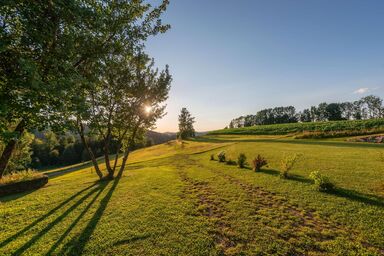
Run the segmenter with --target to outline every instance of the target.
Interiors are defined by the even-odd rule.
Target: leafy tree
[[[195,131],[193,125],[195,122],[195,118],[191,116],[190,112],[185,108],[183,108],[182,107],[181,112],[178,118],[179,122],[179,132],[178,136],[182,139],[184,139],[195,136]]]
[[[338,120],[342,120],[342,110],[340,106],[340,104],[336,103],[330,103],[332,104],[327,104],[327,106],[325,108],[327,120],[332,121]]]
[[[311,112],[309,109],[304,109],[299,115],[299,120],[302,122],[310,122],[312,121]]]
[[[32,154],[31,144],[34,139],[34,135],[30,133],[26,132],[23,132],[23,133],[18,141],[12,154],[6,169],[5,173],[27,169],[30,167],[32,160],[31,156]],[[5,144],[0,142],[0,151],[4,149],[5,145]]]
[[[61,129],[68,123],[64,115],[70,116],[74,112],[68,113],[68,107],[81,108],[84,100],[83,88],[93,84],[100,76],[99,69],[104,57],[127,51],[131,52],[142,45],[142,41],[151,35],[166,31],[169,26],[162,24],[159,18],[168,5],[168,0],[164,0],[158,7],[154,8],[142,1],[82,1],[78,0],[68,1],[54,0],[50,1],[5,1],[0,7],[0,103],[0,134],[6,145],[0,158],[0,179],[5,169],[17,142],[24,130],[35,128],[43,130],[47,127]],[[63,100],[68,101],[63,105]]]

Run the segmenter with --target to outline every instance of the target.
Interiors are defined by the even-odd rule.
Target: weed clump
[[[238,165],[240,168],[244,168],[246,166],[247,162],[246,163],[247,158],[245,154],[244,153],[240,153],[238,157],[238,162],[237,160]]]
[[[256,158],[254,158],[252,162],[252,166],[254,171],[260,171],[260,170],[263,166],[267,165],[267,160],[259,154],[258,154]]]
[[[215,154],[211,154],[210,156],[210,160],[213,161],[215,160],[214,155]]]
[[[226,155],[225,151],[221,151],[218,155],[217,154],[219,162],[225,162],[226,160]]]
[[[316,171],[314,171],[310,173],[309,177],[313,180],[316,190],[323,192],[332,191],[335,187],[335,186],[330,180],[327,176],[320,174],[320,172]]]
[[[295,154],[291,155],[286,155],[281,161],[281,166],[280,177],[285,179],[289,177],[289,173],[291,169],[292,169],[299,159],[301,155]]]

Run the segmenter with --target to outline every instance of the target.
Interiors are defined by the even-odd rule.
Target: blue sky
[[[147,44],[147,51],[155,60],[159,67],[169,64],[173,79],[169,100],[167,102],[167,115],[157,123],[157,131],[177,131],[177,117],[182,107],[187,107],[196,118],[195,128],[199,131],[206,131],[225,127],[231,119],[244,114],[252,114],[263,108],[286,105],[294,105],[298,110],[323,102],[351,101],[369,94],[384,96],[384,0],[252,0],[172,0],[163,20],[173,26],[167,33],[151,38]]]

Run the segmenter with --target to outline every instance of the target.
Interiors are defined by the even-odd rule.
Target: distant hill
[[[176,139],[176,133],[167,132],[163,133],[161,133],[153,131],[148,131],[146,135],[149,140],[152,141],[152,144],[155,145],[164,143],[168,141]]]

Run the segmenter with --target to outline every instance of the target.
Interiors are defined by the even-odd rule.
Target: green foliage
[[[226,160],[226,155],[225,151],[222,151],[218,153],[217,158],[218,156],[218,161],[221,162],[225,162]]]
[[[292,169],[297,162],[301,156],[302,155],[297,154],[293,154],[291,155],[285,155],[283,159],[281,160],[280,164],[281,168],[280,175],[281,178],[288,178],[290,170]]]
[[[315,188],[319,191],[322,192],[332,191],[333,190],[335,186],[330,180],[327,176],[323,175],[319,172],[318,171],[314,171],[310,173],[309,177],[313,180]]]
[[[268,164],[266,159],[259,154],[258,154],[256,158],[254,158],[252,162],[252,166],[254,171],[260,171],[262,167]]]
[[[9,161],[6,169],[6,173],[7,173],[24,170],[31,166],[32,159],[32,150],[31,146],[32,142],[34,139],[34,135],[30,133],[26,132],[23,132],[23,133],[17,142],[16,146]],[[5,144],[0,141],[0,152],[2,152],[5,146]]]
[[[227,165],[237,165],[237,162],[231,159],[228,159],[226,162]]]
[[[237,162],[239,167],[242,168],[244,168],[246,166],[247,162],[246,163],[247,158],[245,154],[244,153],[240,153],[238,157],[238,158]]]
[[[375,132],[384,131],[384,119],[372,119],[370,120],[357,120],[339,121],[317,122],[297,123],[283,124],[265,125],[261,125],[250,127],[239,128],[218,130],[210,132],[209,135],[233,134],[246,135],[281,135],[297,133],[312,132],[318,132],[332,136],[343,136],[364,134],[370,130],[375,130]],[[350,132],[338,135],[340,131]]]
[[[179,122],[179,130],[178,137],[182,139],[185,139],[191,137],[195,137],[195,131],[193,125],[195,122],[195,118],[191,116],[190,112],[185,108],[183,108],[182,107],[181,112],[178,118]]]

